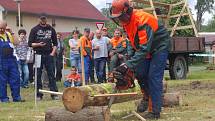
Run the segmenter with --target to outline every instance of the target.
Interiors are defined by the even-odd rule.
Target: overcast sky
[[[87,0],[90,2],[98,9],[100,10],[102,8],[106,7],[106,3],[109,3],[113,0]],[[197,1],[195,0],[188,0],[190,8],[192,8],[192,13],[194,14],[193,18],[194,17],[195,20],[196,18],[196,10],[195,12],[194,6],[195,6]],[[203,16],[204,20],[204,24],[205,24],[209,21],[208,20],[212,19],[212,15],[211,15],[207,13]]]

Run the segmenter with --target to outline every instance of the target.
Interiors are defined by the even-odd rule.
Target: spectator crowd
[[[29,88],[29,84],[34,82],[35,68],[37,69],[37,100],[43,100],[43,94],[38,90],[43,88],[44,84],[43,75],[44,70],[46,70],[48,81],[48,87],[51,89],[49,90],[57,92],[58,88],[56,82],[59,81],[63,81],[64,86],[65,88],[73,86],[81,86],[83,82],[87,85],[97,83],[97,84],[110,82],[114,82],[113,73],[114,69],[122,63],[125,62],[128,57],[127,50],[127,46],[128,42],[127,35],[123,31],[116,27],[112,38],[108,32],[108,28],[103,27],[101,30],[91,31],[90,28],[85,28],[82,35],[77,29],[71,32],[72,37],[68,42],[69,47],[70,71],[68,75],[64,75],[62,74],[65,58],[64,58],[66,51],[66,46],[63,40],[61,33],[56,32],[54,28],[47,23],[47,15],[40,15],[38,25],[32,28],[29,34],[29,37],[27,37],[27,33],[25,29],[19,29],[17,38],[5,21],[0,21],[0,83],[0,102],[9,102],[9,98],[7,94],[7,84],[9,84],[11,89],[11,95],[14,102],[21,102],[26,101],[21,98],[20,92],[20,88]],[[33,67],[36,59],[34,55],[39,55],[41,62],[39,67]],[[59,96],[51,94],[51,98],[54,100],[58,100]],[[63,76],[67,77],[65,80],[61,80]],[[94,77],[94,73],[96,74],[95,79]]]

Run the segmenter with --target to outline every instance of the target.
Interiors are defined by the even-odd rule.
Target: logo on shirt
[[[44,40],[51,39],[52,31],[51,30],[47,30],[43,31],[44,30],[38,30],[37,33],[37,39],[42,40]]]

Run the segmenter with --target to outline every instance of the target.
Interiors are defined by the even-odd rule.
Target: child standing
[[[64,87],[70,87],[77,86],[81,86],[81,80],[80,76],[77,72],[77,70],[75,66],[72,66],[71,71],[71,72],[68,76],[67,74],[67,79],[64,83]]]
[[[18,65],[20,73],[20,83],[22,88],[28,88],[29,86],[28,87],[29,77],[29,73],[27,61],[26,58],[27,60],[27,53],[29,48],[28,43],[26,37],[26,30],[22,29],[21,28],[18,32],[19,38],[19,44],[16,46],[15,51],[16,49],[16,53],[18,57]]]

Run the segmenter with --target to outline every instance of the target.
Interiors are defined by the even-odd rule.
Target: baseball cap
[[[47,19],[47,14],[45,13],[41,13],[40,15],[39,13],[39,18],[42,19]]]
[[[84,31],[90,33],[90,28],[85,28]]]

